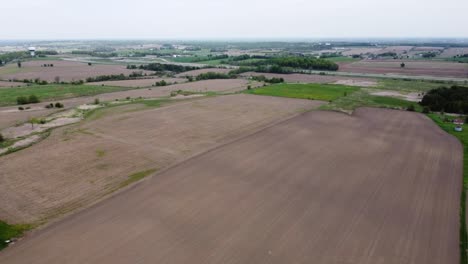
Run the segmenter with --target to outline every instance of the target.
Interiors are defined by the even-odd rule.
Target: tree
[[[406,66],[404,62],[403,61],[400,65],[401,68],[405,68],[405,66]]]
[[[1,133],[0,135],[0,142],[4,142],[5,140],[5,139]]]
[[[17,64],[18,68],[21,68],[22,66],[22,65],[21,61],[18,61]]]

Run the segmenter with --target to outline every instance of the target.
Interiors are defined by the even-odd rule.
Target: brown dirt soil
[[[157,82],[164,80],[169,83],[183,83],[187,81],[187,79],[181,78],[154,78],[150,79],[144,79],[128,80],[114,81],[96,82],[86,83],[86,85],[104,85],[108,86],[127,87],[151,87]]]
[[[1,81],[0,82],[0,88],[4,88],[19,87],[27,85],[25,83],[17,82]]]
[[[462,148],[458,141],[441,130],[425,116],[408,112],[364,108],[356,111],[354,116],[331,112],[310,112],[191,159],[157,175],[97,205],[34,234],[0,253],[0,263],[61,263],[140,263],[242,263],[400,264],[404,263],[423,264],[459,263],[459,213],[462,170]],[[159,145],[145,144],[149,147],[161,149]],[[121,139],[126,142],[130,135]]]
[[[238,79],[229,79],[225,80],[210,80],[193,82],[160,87],[153,87],[146,89],[139,89],[116,92],[87,97],[80,97],[62,100],[60,100],[64,105],[66,109],[93,102],[95,98],[99,98],[101,102],[108,101],[113,101],[117,99],[124,99],[127,97],[135,98],[142,97],[149,98],[169,96],[172,91],[180,90],[198,92],[207,92],[211,91],[216,92],[233,92],[246,89],[249,84],[248,80]],[[18,123],[25,122],[32,117],[40,117],[60,110],[57,109],[45,109],[44,106],[50,103],[48,102],[40,102],[42,103],[27,105],[33,109],[41,109],[36,111],[16,111],[18,108],[17,106],[11,107],[0,107],[0,130]],[[253,83],[252,88],[261,84],[259,83]],[[55,103],[57,101],[51,101]],[[14,110],[15,112],[10,112]]]
[[[418,75],[432,76],[449,77],[461,77],[465,78],[468,77],[468,64],[446,62],[426,61],[404,61],[406,65],[404,69],[400,67],[402,60],[362,60],[362,61],[346,64],[340,64],[340,68],[339,71],[343,72],[366,73],[389,74],[393,73],[397,74]]]
[[[144,170],[154,168],[161,169],[173,164],[179,160],[257,129],[278,120],[321,105],[319,101],[300,100],[239,94],[208,98],[187,102],[182,102],[160,108],[138,111],[134,112],[139,105],[131,105],[105,109],[108,114],[104,117],[93,121],[86,121],[81,124],[54,130],[49,138],[27,149],[0,158],[0,192],[1,198],[0,219],[13,223],[32,222],[81,207],[92,202],[117,188],[129,175]],[[102,151],[104,155],[96,155]]]
[[[375,80],[367,78],[357,78],[342,76],[319,75],[311,74],[285,74],[263,73],[251,72],[247,72],[240,75],[245,77],[252,76],[260,76],[262,75],[268,78],[284,78],[285,82],[294,83],[296,82],[301,83],[332,83],[343,82],[337,84],[342,84],[367,87],[370,86],[377,86],[377,82]]]
[[[232,69],[216,68],[205,68],[207,69],[202,69],[190,71],[184,72],[176,75],[176,77],[180,77],[191,76],[195,77],[199,75],[200,74],[210,72],[221,73],[225,73],[225,74],[229,73]]]
[[[24,79],[33,79],[40,78],[41,80],[45,80],[52,83],[58,75],[61,81],[73,81],[84,80],[89,77],[93,77],[101,75],[122,74],[128,75],[134,72],[141,71],[148,74],[154,73],[150,71],[134,70],[125,69],[127,68],[122,65],[112,65],[94,64],[91,66],[85,63],[69,61],[55,61],[48,60],[44,61],[30,61],[22,63],[22,68],[17,68],[17,64],[10,64],[4,67],[0,68],[0,79],[8,80],[13,79],[23,80]],[[54,67],[40,67],[44,64],[54,64]]]

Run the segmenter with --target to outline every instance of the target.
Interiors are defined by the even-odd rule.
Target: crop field
[[[419,75],[426,75],[444,77],[451,77],[468,78],[468,64],[434,61],[415,61],[393,60],[364,60],[362,61],[346,64],[340,64],[340,67],[339,71],[346,72],[361,73],[396,74]],[[400,65],[402,61],[405,63],[405,67],[401,69]]]
[[[84,84],[86,85],[101,85],[119,87],[126,87],[139,88],[150,87],[154,86],[156,82],[159,82],[163,80],[167,82],[168,83],[183,83],[187,81],[187,79],[181,78],[154,78],[150,79],[144,79],[126,80],[112,81],[94,82]]]
[[[264,87],[261,87],[248,91],[248,93],[259,95],[264,95],[284,97],[306,99],[320,100],[327,101],[332,101],[337,99],[341,97],[359,90],[359,88],[355,87],[341,85],[321,84],[277,84],[268,86]]]
[[[18,87],[27,85],[25,83],[17,82],[1,81],[0,82],[0,90],[1,88],[10,87]]]
[[[0,89],[0,106],[11,105],[15,105],[17,102],[17,97],[21,96],[25,96],[36,95],[41,101],[54,100],[58,100],[82,96],[90,96],[99,94],[103,93],[107,93],[124,90],[126,90],[121,87],[117,87],[96,85],[72,85],[66,84],[62,85],[58,84],[54,84],[50,85],[38,85],[25,87],[15,88],[8,88]]]
[[[344,76],[319,75],[317,74],[286,74],[264,73],[251,72],[247,72],[240,75],[244,77],[257,76],[264,76],[270,79],[273,78],[282,78],[288,83],[333,83],[340,82],[343,84],[354,86],[364,86],[362,87],[371,86],[375,86],[378,84],[375,80],[368,78],[356,78]]]
[[[193,158],[144,181],[122,193],[36,233],[0,254],[0,263],[131,263],[303,263],[382,263],[399,264],[403,263],[426,264],[459,263],[459,213],[462,166],[462,147],[456,139],[443,132],[427,116],[401,111],[361,108],[351,116],[334,112],[311,111]],[[106,121],[96,130],[60,144],[70,144],[67,151],[55,144],[54,154],[61,169],[56,173],[27,172],[23,167],[15,167],[11,159],[21,159],[17,154],[1,161],[3,166],[20,170],[15,177],[3,177],[2,188],[7,184],[11,188],[24,177],[35,177],[34,186],[22,183],[21,193],[1,191],[4,195],[30,200],[23,205],[30,208],[51,198],[42,189],[60,190],[61,196],[52,197],[52,204],[63,196],[70,200],[75,194],[69,181],[51,187],[48,178],[57,177],[53,182],[72,178],[91,188],[98,186],[107,173],[93,174],[86,166],[68,177],[71,169],[63,164],[66,160],[82,161],[85,157],[64,158],[74,145],[92,164],[107,164],[109,155],[118,159],[119,153],[126,158],[115,166],[136,166],[114,180],[132,174],[135,169],[146,170],[155,166],[159,160],[147,154],[134,159],[135,151],[122,152],[121,145],[130,148],[139,145],[139,152],[170,151],[155,142],[155,131],[147,132],[148,127],[166,123],[138,121],[138,131],[130,132],[134,126],[116,123],[119,117],[108,117],[115,120],[109,128]],[[82,149],[79,137],[91,137],[99,142],[90,150]],[[40,155],[50,155],[45,145],[53,143],[49,140],[24,152],[42,151]],[[177,142],[183,130],[173,129],[167,139]],[[100,140],[112,141],[113,148],[102,146]],[[166,116],[152,109],[147,116]],[[177,126],[185,123],[181,120],[167,118]],[[103,157],[96,157],[96,149],[105,151]],[[26,187],[32,188],[35,192],[22,192]],[[190,118],[194,124],[203,122]],[[144,135],[140,139],[131,135]],[[216,128],[224,127],[213,122]],[[96,184],[86,183],[94,179]]]
[[[1,176],[0,181],[0,193],[2,193],[2,205],[0,209],[0,218],[10,223],[34,223],[49,219],[89,204],[117,189],[133,174],[149,170],[161,170],[181,160],[220,144],[257,130],[270,124],[312,108],[316,108],[322,104],[318,101],[277,98],[239,94],[171,103],[167,100],[160,103],[146,105],[164,106],[157,108],[136,104],[113,107],[95,112],[84,123],[54,130],[48,138],[24,150],[0,157]]]
[[[23,79],[33,80],[37,78],[50,82],[54,82],[57,76],[62,81],[67,81],[65,82],[84,80],[89,77],[93,77],[102,75],[123,74],[128,75],[136,71],[140,71],[142,70],[132,70],[126,69],[126,67],[122,65],[114,65],[94,64],[90,66],[85,63],[69,61],[35,60],[35,61],[22,62],[22,67],[20,68],[15,64],[10,64],[0,68],[0,79],[7,80],[25,80]],[[43,64],[53,64],[53,67],[42,67]],[[142,71],[145,73],[150,74],[150,71]]]
[[[186,83],[181,83],[169,86],[155,87],[144,89],[132,89],[121,87],[99,86],[95,86],[95,91],[92,87],[85,85],[79,86],[68,85],[69,89],[73,89],[71,94],[65,93],[56,87],[63,87],[54,85],[50,86],[35,86],[35,90],[31,90],[31,93],[36,94],[40,99],[44,99],[41,103],[26,105],[32,109],[23,111],[19,111],[18,106],[0,107],[0,129],[19,123],[27,121],[29,118],[41,116],[61,110],[59,109],[45,109],[44,106],[51,102],[55,103],[58,101],[62,102],[66,108],[75,107],[84,104],[93,103],[94,99],[98,98],[101,102],[105,101],[124,100],[139,98],[145,98],[166,97],[170,96],[171,92],[181,90],[189,92],[210,93],[210,92],[219,93],[228,93],[245,90],[248,85],[255,87],[261,84],[240,79],[226,79],[224,80],[209,80]],[[27,95],[31,94],[23,91],[17,91],[24,88],[16,88],[13,90],[5,93],[9,101],[3,104],[12,104],[16,102],[16,96],[21,95]],[[41,93],[41,88],[46,89],[50,89],[57,93],[53,100],[48,93]],[[76,92],[83,90],[82,96]],[[87,94],[94,94],[90,96],[83,96]],[[4,89],[0,89],[1,94]],[[46,98],[41,98],[43,94]],[[63,98],[73,97],[68,99]]]

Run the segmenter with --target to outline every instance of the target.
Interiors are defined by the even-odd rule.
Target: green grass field
[[[460,243],[461,259],[460,263],[467,263],[468,259],[467,253],[468,247],[468,238],[466,222],[466,191],[468,187],[468,125],[463,125],[463,132],[457,132],[454,130],[455,126],[452,122],[445,122],[443,117],[439,114],[432,113],[427,115],[446,132],[454,136],[462,143],[463,147],[463,185],[461,197],[460,218]]]
[[[306,99],[320,100],[327,101],[332,101],[344,96],[350,94],[359,90],[359,87],[354,87],[341,85],[323,84],[286,84],[277,84],[259,88],[248,90],[247,93],[259,95],[264,95],[284,97]]]
[[[400,91],[405,92],[424,92],[441,87],[442,86],[448,87],[454,84],[449,83],[436,82],[413,80],[382,79],[378,81],[378,85],[376,88],[388,90]]]
[[[90,96],[105,93],[133,89],[135,88],[131,88],[106,86],[80,85],[71,85],[67,84],[63,85],[58,85],[55,84],[51,85],[37,85],[31,86],[10,88],[6,88],[0,89],[0,106],[15,105],[17,97],[22,96],[29,96],[33,94],[37,96],[41,101],[52,100],[58,100],[68,98],[83,96]]]
[[[0,221],[0,250],[6,247],[8,243],[5,243],[5,241],[12,238],[21,236],[23,232],[31,228],[30,227],[29,225],[10,225],[2,221]]]

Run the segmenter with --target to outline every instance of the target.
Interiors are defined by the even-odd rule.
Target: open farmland
[[[156,82],[159,82],[163,80],[167,82],[168,83],[183,83],[187,81],[187,79],[181,78],[153,78],[151,79],[140,79],[128,80],[110,81],[96,82],[86,83],[86,85],[101,85],[119,87],[130,87],[135,88],[146,87],[150,87],[154,86]]]
[[[433,61],[416,61],[394,60],[361,60],[363,61],[345,64],[340,64],[340,69],[338,70],[342,72],[363,73],[390,74],[414,75],[429,76],[449,77],[468,78],[468,64]],[[403,62],[405,63],[405,67],[403,68],[399,65]]]
[[[115,65],[93,64],[90,66],[85,63],[71,61],[47,60],[37,60],[33,61],[23,62],[21,68],[18,68],[16,64],[10,64],[0,68],[0,79],[7,80],[25,80],[23,79],[33,80],[37,78],[50,82],[54,82],[57,76],[62,81],[67,81],[65,82],[84,80],[89,77],[94,77],[102,75],[123,74],[128,75],[136,71],[143,72],[149,74],[153,72],[147,71],[126,69],[126,67],[122,65]],[[43,64],[53,64],[53,67],[42,67]]]
[[[319,101],[301,100],[239,94],[176,103],[159,108],[147,108],[138,104],[134,104],[99,110],[81,124],[54,130],[49,138],[31,147],[21,151],[0,157],[0,189],[2,204],[0,208],[0,219],[13,223],[29,223],[51,218],[57,215],[89,204],[125,184],[129,176],[144,171],[164,168],[190,156],[242,135],[253,132],[271,123],[321,105]]]
[[[25,83],[17,82],[1,81],[0,82],[0,88],[11,87],[18,87],[27,85]]]
[[[260,87],[255,89],[249,90],[248,93],[259,95],[263,95],[284,97],[306,99],[313,99],[317,100],[330,101],[335,100],[341,97],[359,90],[359,88],[348,86],[341,85],[323,84],[276,84],[264,87]]]
[[[61,97],[49,102],[55,102],[61,98],[60,101],[64,104],[65,108],[69,108],[78,106],[84,104],[92,103],[95,98],[99,98],[101,102],[105,101],[124,100],[128,98],[145,98],[166,97],[170,96],[171,92],[181,90],[191,92],[196,92],[205,93],[210,92],[227,93],[245,90],[249,84],[248,80],[236,79],[226,79],[222,80],[209,80],[185,83],[181,83],[162,87],[154,87],[146,89],[137,89],[115,92],[111,92],[111,86],[95,86],[96,90],[92,89],[88,86],[84,85],[80,86],[71,86],[81,88],[86,92],[91,92],[99,90],[102,92],[109,91],[108,93],[96,94],[93,96],[85,96],[67,99]],[[13,125],[19,122],[25,122],[31,117],[37,117],[57,111],[61,109],[46,109],[43,107],[49,103],[46,98],[42,103],[28,105],[32,110],[19,111],[17,106],[3,107],[0,108],[0,129]],[[10,97],[9,103],[14,103],[17,95]],[[252,88],[260,85],[260,83],[251,83]],[[34,89],[40,89],[49,86],[39,86]],[[116,90],[122,90],[122,86],[120,88]],[[39,93],[35,93],[41,98]],[[2,89],[0,89],[0,94],[2,93]],[[37,92],[41,90],[33,90]],[[74,92],[79,91],[74,89]]]
[[[315,74],[285,74],[267,73],[247,72],[240,75],[244,77],[257,76],[264,76],[269,79],[274,78],[283,78],[285,82],[292,83],[336,83],[349,85],[354,86],[364,86],[362,87],[371,86],[375,86],[378,84],[375,80],[367,78],[357,78],[342,76],[321,75]]]
[[[457,140],[443,132],[425,116],[408,112],[362,108],[352,116],[333,112],[309,112],[297,117],[191,159],[157,175],[116,196],[37,233],[0,253],[0,263],[141,263],[295,263],[426,264],[457,263],[459,259],[459,211],[462,165],[462,148]],[[1,191],[2,195],[27,196],[31,199],[39,187],[44,184],[50,174],[42,176],[35,175],[34,192],[17,193],[29,185],[24,185],[13,192]],[[134,140],[127,125],[118,132],[125,136],[108,140],[132,147]],[[16,181],[17,177],[7,176],[1,186]],[[161,150],[161,146],[146,143],[142,151],[153,146]],[[70,196],[65,183],[62,188],[56,188]],[[110,156],[119,149],[108,149]],[[84,170],[80,178],[91,174]],[[33,199],[31,203],[36,204],[41,201]],[[135,155],[132,150],[126,155]],[[65,154],[61,151],[54,156]]]
[[[218,73],[222,73],[226,74],[230,72],[233,69],[217,68],[204,68],[206,69],[201,69],[190,71],[185,72],[177,74],[176,77],[181,77],[190,76],[195,77],[203,73],[213,72]]]

